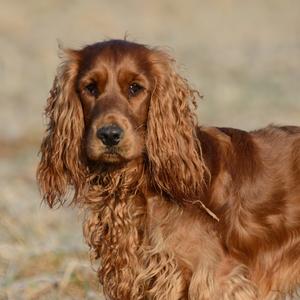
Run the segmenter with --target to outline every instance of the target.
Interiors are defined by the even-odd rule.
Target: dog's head
[[[120,166],[140,158],[148,161],[150,178],[154,186],[174,198],[187,197],[198,190],[204,170],[200,157],[200,150],[195,133],[195,121],[188,102],[194,102],[194,93],[183,78],[174,71],[174,62],[165,52],[138,44],[122,40],[111,40],[88,46],[80,50],[65,50],[65,60],[58,70],[45,112],[50,121],[47,133],[41,148],[42,156],[38,171],[38,178],[44,197],[52,207],[56,202],[62,202],[69,186],[75,186],[75,197],[83,186],[89,171],[89,166],[102,164]]]

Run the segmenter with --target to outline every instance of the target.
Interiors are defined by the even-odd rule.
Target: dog
[[[255,131],[248,132],[236,129],[199,126],[195,114],[198,94],[176,70],[174,59],[162,50],[123,40],[108,40],[84,47],[80,50],[65,49],[65,58],[58,70],[45,110],[49,123],[41,148],[41,159],[38,167],[37,178],[44,200],[52,207],[64,204],[72,192],[72,202],[85,210],[84,235],[94,259],[100,259],[98,276],[107,299],[172,299],[207,299],[222,300],[283,299],[294,292],[300,284],[300,128],[295,126],[271,126]]]

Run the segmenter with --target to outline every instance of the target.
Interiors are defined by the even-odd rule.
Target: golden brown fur
[[[162,51],[126,41],[112,40],[85,47],[81,50],[67,50],[65,59],[59,70],[49,97],[46,112],[49,122],[47,133],[41,147],[42,156],[37,175],[43,197],[50,207],[64,203],[73,190],[73,202],[85,209],[84,234],[94,259],[99,259],[98,276],[108,299],[192,299],[236,300],[273,299],[284,299],[287,295],[295,292],[300,279],[300,127],[272,127],[250,132],[227,128],[204,128],[198,126],[193,110],[197,93],[191,89],[186,81],[175,72],[173,60]]]

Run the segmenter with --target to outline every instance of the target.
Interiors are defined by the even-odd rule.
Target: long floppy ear
[[[148,117],[146,146],[147,148],[151,174],[153,179],[153,183],[157,188],[166,193],[176,201],[191,201],[199,198],[203,185],[203,181],[206,170],[206,168],[202,160],[201,148],[196,136],[196,118],[191,109],[190,105],[196,106],[195,98],[197,93],[190,88],[186,80],[176,73],[174,69],[174,61],[166,54],[160,51],[154,51],[154,56],[152,59],[152,69],[155,75],[155,88],[151,99]]]
[[[46,106],[45,113],[48,120],[48,126],[47,131],[41,146],[41,158],[37,172],[37,178],[43,198],[51,208],[56,204],[63,204],[66,200],[70,186],[74,187],[74,200],[82,187],[84,174],[84,170],[82,162],[82,154],[81,143],[83,135],[84,125],[83,114],[81,104],[77,94],[75,84],[79,66],[79,52],[71,50],[65,51],[67,58],[58,69]]]

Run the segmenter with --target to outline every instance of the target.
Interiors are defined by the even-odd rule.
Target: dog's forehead
[[[143,45],[135,43],[125,41],[115,40],[103,42],[90,45],[82,49],[82,62],[86,68],[90,68],[98,65],[105,64],[112,68],[122,65],[129,65],[138,67],[145,64],[149,56],[150,50]]]

